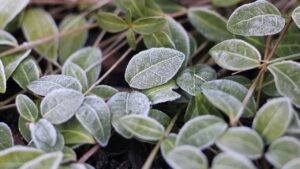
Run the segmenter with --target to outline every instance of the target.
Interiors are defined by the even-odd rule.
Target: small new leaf
[[[124,19],[123,19],[115,14],[106,12],[99,12],[96,17],[98,25],[104,30],[108,32],[114,33],[123,31],[128,28],[129,28],[129,26]]]
[[[39,112],[37,107],[33,101],[28,97],[26,95],[20,94],[16,97],[16,106],[19,113],[23,118],[29,121],[34,122],[37,120]]]
[[[144,17],[146,18],[141,18],[136,20],[132,23],[132,27],[133,31],[134,31],[140,34],[151,34],[160,31],[164,27],[166,23],[166,19],[163,17]]]

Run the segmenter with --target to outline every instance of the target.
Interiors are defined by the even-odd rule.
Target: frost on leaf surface
[[[143,51],[134,56],[129,62],[125,72],[125,79],[131,87],[139,89],[146,89],[154,87],[165,83],[169,81],[173,77],[174,77],[180,68],[185,59],[185,55],[178,51],[172,49],[162,48],[154,48],[147,50]]]
[[[252,3],[246,4],[241,6],[234,11],[230,17],[227,23],[227,29],[231,32],[235,34],[247,36],[260,36],[271,35],[275,34],[279,32],[284,28],[285,22],[284,18],[282,18],[280,13],[278,9],[272,4],[265,0],[259,0]]]

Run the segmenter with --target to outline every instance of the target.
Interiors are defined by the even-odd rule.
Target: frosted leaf
[[[18,13],[19,13],[28,5],[29,1],[30,0],[1,0],[0,13],[0,28],[4,29],[6,25],[16,17]]]
[[[284,165],[282,169],[299,169],[300,167],[300,158],[298,158],[290,161],[285,165]]]
[[[221,153],[216,156],[213,160],[211,169],[256,169],[255,165],[247,158],[238,154],[226,152],[225,153]]]
[[[15,102],[18,111],[21,116],[25,119],[29,121],[33,122],[38,118],[39,112],[37,107],[33,101],[30,98],[25,95],[21,94],[19,94],[16,98],[16,104]]]
[[[0,150],[4,150],[5,149],[13,146],[14,144],[13,136],[11,130],[8,125],[2,122],[0,122],[0,136],[1,134],[0,141]]]
[[[64,64],[62,72],[65,75],[70,76],[76,78],[80,83],[82,87],[82,90],[85,91],[87,90],[88,86],[88,81],[86,72],[78,65],[71,62],[66,62],[68,63]]]
[[[243,5],[237,8],[232,14],[229,19],[227,23],[227,29],[231,32],[235,34],[247,36],[263,36],[276,34],[282,30],[285,24],[285,20],[281,16],[279,10],[273,5],[269,2],[265,0],[257,0],[255,2]]]
[[[1,45],[13,46],[17,46],[18,44],[17,40],[13,37],[14,36],[9,33],[10,32],[3,31],[5,30],[0,29],[0,45],[3,46]]]
[[[6,78],[4,66],[1,60],[0,61],[0,93],[4,93],[6,92],[7,84],[6,86],[7,81],[6,83]]]
[[[161,153],[164,158],[166,158],[166,157],[170,151],[174,149],[175,147],[175,146],[177,135],[173,133],[169,134],[162,142],[160,148]]]
[[[299,29],[300,27],[300,6],[299,6],[295,9],[294,10],[292,14],[292,18],[294,22],[295,22]]]
[[[127,66],[125,73],[125,79],[130,86],[134,88],[141,89],[147,89],[161,85],[165,83],[174,77],[180,68],[185,58],[184,54],[178,51],[172,49],[162,48],[153,48],[141,52],[134,56],[130,61]]]
[[[62,162],[63,156],[62,152],[52,152],[54,153],[50,153],[44,154],[22,165],[19,169],[42,169],[40,168],[47,169],[55,169],[59,167],[61,160]]]

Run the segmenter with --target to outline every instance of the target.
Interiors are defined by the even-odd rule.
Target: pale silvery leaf
[[[292,14],[292,18],[293,20],[300,29],[300,7],[299,6],[295,9],[294,10]]]
[[[289,97],[292,101],[293,103],[296,107],[300,107],[300,63],[292,61],[283,61],[281,62],[272,64],[268,66],[268,70],[271,72],[274,77],[276,87],[279,93],[283,96]]]
[[[64,64],[62,72],[65,75],[70,76],[76,78],[80,83],[82,87],[82,90],[85,91],[88,89],[88,81],[86,72],[78,65],[71,62],[68,62]]]
[[[187,61],[190,55],[190,44],[189,37],[187,32],[181,24],[171,17],[167,17],[167,21],[168,21],[166,28],[165,27],[164,32],[168,34],[174,43],[175,44],[175,48],[185,54],[186,58],[185,59],[185,64],[187,64]]]
[[[277,98],[269,101],[260,108],[255,117],[252,126],[263,138],[265,142],[270,143],[274,140],[282,135],[286,130],[288,126],[289,125],[293,115],[293,110],[291,102],[288,98]]]
[[[125,73],[125,79],[130,86],[134,88],[141,89],[147,89],[161,85],[167,82],[174,77],[180,68],[185,58],[184,54],[178,51],[172,49],[162,48],[153,48],[141,52],[135,55],[130,61],[127,66]]]
[[[63,152],[63,158],[62,162],[65,163],[69,162],[74,161],[77,159],[77,156],[75,152],[72,148],[68,147],[64,147]]]
[[[177,137],[176,143],[177,147],[179,145],[191,145],[199,148],[200,149],[204,149],[212,145],[216,140],[227,128],[228,127],[226,123],[220,118],[215,116],[209,115],[205,115],[197,117],[196,117],[192,119],[185,123],[185,124],[180,130]]]
[[[57,169],[59,167],[61,160],[62,162],[63,156],[62,152],[52,152],[54,153],[50,153],[44,154],[22,165],[19,169],[42,169],[40,168],[47,169]]]
[[[287,163],[291,160],[298,158],[300,158],[300,143],[296,138],[292,137],[285,136],[275,140],[270,146],[268,149],[267,153],[265,155],[266,159],[274,166],[277,168],[281,168]]]
[[[231,39],[222,42],[216,45],[212,48],[210,49],[209,53],[217,64],[221,67],[228,70],[237,71],[242,71],[252,69],[260,66],[261,59],[261,55],[257,49],[255,47],[248,43],[242,40],[236,39]]]
[[[167,163],[174,169],[208,169],[208,161],[205,155],[198,149],[194,147],[186,145],[181,146],[177,147],[176,147],[167,154],[166,159]]]
[[[6,91],[7,86],[6,83],[6,78],[4,66],[1,60],[0,61],[0,93],[5,93]]]
[[[31,134],[33,141],[38,148],[44,147],[43,146],[44,144],[50,146],[54,146],[57,140],[57,134],[56,130],[52,124],[50,122],[45,119],[41,119],[35,123],[30,123],[30,128]]]
[[[212,104],[221,110],[229,117],[231,122],[233,122],[239,119],[242,115],[244,112],[244,116],[250,116],[255,112],[256,104],[253,96],[250,98],[247,106],[244,111],[245,112],[241,111],[243,107],[242,102],[247,93],[248,90],[242,85],[236,82],[229,80],[212,80],[214,81],[207,82],[202,85],[202,90],[204,94],[211,103]]]
[[[299,169],[300,167],[300,158],[298,158],[290,161],[285,165],[284,165],[282,169]]]
[[[95,144],[95,141],[93,137],[89,132],[85,130],[78,120],[75,117],[60,125],[56,125],[56,129],[62,134],[64,138],[65,144],[74,145],[80,144],[78,145],[85,144]]]
[[[188,68],[184,69],[178,76],[176,80],[176,81],[180,88],[184,90],[184,91],[193,96],[195,96],[197,92],[201,92],[201,86],[204,82],[216,79],[217,77],[216,71],[210,67],[206,65],[198,64],[198,65]]]
[[[0,13],[0,28],[4,29],[6,25],[16,17],[18,13],[19,13],[28,5],[29,1],[30,0],[1,0]]]
[[[188,16],[189,20],[196,30],[202,34],[205,38],[214,42],[220,42],[227,39],[231,39],[235,36],[227,30],[226,25],[226,19],[217,13],[213,11],[209,10],[205,8],[193,7],[195,8],[190,8],[188,11]]]
[[[175,147],[175,146],[177,135],[173,133],[170,134],[163,140],[161,144],[160,149],[161,152],[163,157],[166,158],[166,157],[170,151],[174,149]]]
[[[130,93],[124,92],[119,92],[110,98],[110,99],[107,103],[109,107],[110,111],[112,115],[112,124],[115,130],[124,137],[127,138],[131,138],[132,134],[130,133],[125,129],[119,119],[126,115],[134,114],[138,114],[146,116],[148,115],[150,108],[150,102],[148,98],[143,94],[139,92],[134,92]]]
[[[82,68],[85,72],[88,80],[88,84],[91,85],[93,84],[98,77],[100,73],[101,69],[101,64],[94,65],[96,64],[94,63],[100,63],[100,62],[102,59],[102,54],[101,50],[97,47],[87,47],[79,49],[75,52],[66,60],[65,64],[67,64],[69,62],[76,64]]]
[[[235,127],[228,129],[224,134],[220,136],[216,142],[216,144],[221,150],[225,151],[238,153],[247,157],[251,159],[257,159],[261,157],[262,155],[264,146],[263,141],[257,132],[256,132],[250,128],[246,127]]]
[[[38,65],[34,59],[32,58],[28,58],[24,60],[19,64],[19,65],[12,75],[12,77],[14,80],[21,88],[26,89],[29,84],[33,81],[37,80],[39,78],[40,74],[40,69]]]
[[[53,91],[60,89],[72,89],[81,92],[82,88],[79,81],[76,79],[70,76],[62,75],[47,75],[49,76],[44,76],[39,79],[32,82],[26,87],[34,93],[42,96],[46,96],[47,95]]]
[[[178,88],[174,80],[170,80],[170,81],[162,85],[148,89],[142,91],[150,100],[153,105],[170,101],[173,101],[180,98],[182,96],[173,90]]]
[[[15,46],[14,47],[18,45],[18,44],[17,40],[13,37],[14,36],[9,33],[10,32],[3,31],[5,30],[0,29],[0,43],[1,47],[3,45],[11,46]]]
[[[285,20],[281,16],[280,11],[273,5],[269,2],[265,0],[257,0],[257,1],[247,4],[241,6],[234,11],[230,17],[227,23],[227,29],[231,32],[235,34],[247,36],[263,36],[276,34],[282,30],[285,24]]]
[[[47,95],[42,101],[40,106],[41,114],[43,117],[49,121],[54,124],[60,124],[67,121],[68,120],[74,115],[76,110],[80,107],[83,102],[84,98],[83,94],[71,89],[57,89]]]
[[[245,157],[238,154],[226,152],[220,154],[215,157],[212,164],[212,168],[210,169],[256,169],[255,165],[248,159]]]
[[[30,142],[31,140],[31,133],[29,129],[29,125],[27,125],[31,122],[26,120],[21,116],[19,116],[18,121],[18,128],[21,135],[26,142]]]
[[[0,140],[0,150],[2,150],[13,146],[14,143],[12,133],[8,125],[2,122],[0,122],[0,137],[1,135]]]
[[[108,143],[111,133],[111,115],[108,107],[106,103],[100,98],[96,96],[87,96],[84,100],[82,105],[81,106],[76,112],[76,116],[77,120],[81,123],[84,128],[94,136],[98,143],[102,146],[106,146]]]
[[[294,109],[293,114],[293,116],[291,121],[286,131],[287,134],[292,134],[290,135],[296,134],[300,134],[300,120],[298,112],[297,113]]]
[[[43,152],[41,150],[29,147],[27,147],[18,145],[10,148],[8,148],[2,151],[0,151],[0,168],[3,169],[17,169],[24,163],[34,159],[41,155],[42,155]]]
[[[159,110],[155,109],[151,109],[149,112],[149,117],[150,117],[154,119],[164,126],[166,128],[169,124],[171,120],[171,119],[167,114]]]
[[[58,33],[58,29],[54,20],[51,15],[44,10],[43,9],[39,9],[35,8],[37,9],[31,9],[26,11],[24,15],[23,26],[22,28],[27,41],[33,41],[53,35]],[[58,43],[58,39],[55,39],[55,40],[35,46],[34,48],[40,55],[45,57],[48,59],[55,61],[57,57]]]
[[[80,49],[85,43],[87,38],[88,32],[87,30],[82,30],[84,31],[78,32],[78,33],[63,37],[59,39],[59,47],[58,51],[59,55],[59,61],[62,63],[64,63],[70,55],[78,49]],[[79,28],[85,25],[86,23],[86,21],[84,17],[77,15],[67,15],[62,21],[59,26],[59,31],[62,32],[70,30]]]
[[[117,93],[118,91],[118,90],[110,86],[106,85],[99,85],[95,87],[90,93],[91,95],[95,95],[103,99],[107,99],[111,97]]]
[[[23,118],[29,121],[34,122],[37,120],[39,111],[38,110],[37,106],[35,104],[30,98],[25,95],[21,94],[19,94],[16,98],[16,106],[19,113]]]
[[[6,56],[2,58],[1,59],[3,63],[5,69],[6,79],[8,79],[13,73],[17,68],[22,61],[30,54],[31,50],[27,50],[26,52],[21,52]]]

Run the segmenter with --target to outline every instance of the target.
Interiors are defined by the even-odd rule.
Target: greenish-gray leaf
[[[97,22],[100,27],[104,30],[108,32],[114,33],[123,31],[129,27],[125,20],[115,14],[106,12],[99,12],[97,15]]]
[[[226,152],[218,155],[214,158],[211,169],[256,169],[255,165],[247,158],[238,154]]]
[[[141,34],[151,34],[160,31],[165,25],[167,21],[166,20],[164,17],[144,17],[146,18],[141,18],[136,20],[132,23],[132,27],[133,31],[134,31]]]
[[[136,50],[136,48],[137,44],[135,34],[133,30],[131,29],[129,29],[127,33],[126,39],[127,39],[128,44],[130,47],[131,48],[134,50]]]
[[[227,7],[235,5],[241,1],[242,0],[224,0],[226,1],[222,0],[212,0],[213,5],[217,7]]]
[[[29,121],[34,122],[37,120],[39,113],[38,109],[34,102],[28,97],[26,95],[20,94],[16,97],[16,106],[19,113],[23,118]]]
[[[8,125],[2,122],[0,122],[0,137],[1,135],[0,140],[0,150],[2,150],[13,146],[14,142],[11,130]]]
[[[118,90],[110,86],[106,85],[99,85],[95,87],[90,93],[90,94],[95,95],[103,99],[107,99],[111,97],[117,93],[118,91]]]
[[[27,125],[31,122],[26,120],[21,116],[19,116],[18,121],[18,125],[19,131],[21,135],[26,142],[30,142],[31,140],[31,133],[29,129],[29,125]]]
[[[282,30],[285,24],[285,20],[281,16],[280,11],[271,3],[265,0],[257,0],[257,1],[247,4],[241,6],[234,11],[230,17],[227,23],[227,29],[231,32],[235,34],[247,36],[263,36],[276,34]]]
[[[299,169],[300,167],[300,158],[298,158],[290,161],[285,165],[284,165],[282,169]]]
[[[169,124],[171,120],[171,119],[167,114],[159,110],[155,109],[151,109],[149,112],[149,117],[150,117],[154,119],[164,126],[166,128]]]
[[[17,40],[13,37],[14,36],[9,33],[10,32],[3,31],[5,30],[0,29],[0,43],[1,47],[3,45],[11,46],[15,46],[14,47],[18,45],[18,44]]]
[[[1,0],[0,15],[0,28],[4,29],[6,25],[16,17],[18,13],[19,13],[27,6],[30,1],[28,0]]]
[[[77,79],[80,83],[82,87],[82,90],[83,92],[87,90],[88,88],[88,81],[86,72],[78,65],[71,62],[66,62],[63,67],[62,73],[65,75],[73,77]]]
[[[205,8],[190,8],[188,11],[188,16],[189,20],[191,23],[196,29],[199,32],[206,38],[214,42],[220,42],[225,40],[234,38],[233,34],[227,31],[226,24],[226,19],[217,13],[213,11],[209,10]]]
[[[0,61],[0,93],[5,93],[6,91],[7,86],[6,83],[6,78],[4,66],[1,60]]]
[[[143,17],[144,16],[145,6],[145,0],[114,0],[115,5],[123,10],[128,16],[128,13],[132,14],[135,18],[139,17]]]
[[[281,136],[286,130],[291,121],[293,114],[292,104],[288,98],[277,98],[269,101],[261,107],[257,113],[253,122],[252,128],[254,128],[263,138],[267,143],[271,143],[274,140]]]
[[[212,145],[221,134],[227,129],[227,125],[224,120],[220,118],[215,116],[209,115],[204,115],[192,119],[185,123],[185,124],[180,130],[177,137],[176,143],[177,147],[179,145],[191,145],[199,148],[200,149],[204,149]]]
[[[57,169],[59,167],[61,160],[62,162],[63,156],[62,152],[54,152],[52,153],[44,154],[22,165],[19,169],[42,169],[40,168],[47,169]]]
[[[177,135],[173,133],[170,134],[163,140],[161,144],[160,149],[161,152],[163,157],[166,158],[169,152],[175,148],[175,146]]]
[[[76,110],[80,107],[83,102],[84,99],[83,94],[77,91],[70,89],[58,89],[48,94],[42,101],[40,107],[42,116],[49,121],[54,124],[60,124],[67,121],[68,120],[74,115]]]
[[[300,29],[300,7],[299,6],[295,9],[294,10],[292,14],[292,18],[293,20]]]
[[[77,158],[77,156],[75,152],[72,148],[68,147],[64,147],[63,152],[63,158],[62,162],[65,163],[72,161],[75,161]]]
[[[147,48],[156,48],[160,47],[171,48],[175,48],[175,44],[174,43],[168,34],[167,34],[164,32],[160,31],[149,35],[144,35],[143,38],[145,44]]]
[[[228,70],[237,71],[242,71],[252,69],[260,66],[261,59],[261,55],[257,49],[255,47],[248,43],[242,40],[236,39],[231,39],[222,42],[216,45],[212,48],[210,49],[209,53],[213,58],[216,63],[221,67]]]
[[[135,55],[130,61],[127,66],[125,73],[125,79],[130,86],[134,88],[141,89],[147,89],[158,86],[167,82],[174,77],[180,68],[185,58],[184,54],[178,51],[172,49],[164,48],[153,48],[141,52]]]

